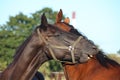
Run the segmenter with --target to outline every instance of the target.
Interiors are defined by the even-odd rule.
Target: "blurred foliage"
[[[120,54],[120,50],[118,50],[117,53]]]
[[[55,79],[51,79],[53,78],[57,79],[54,77],[56,77],[60,74],[56,74],[53,72],[64,72],[62,70],[62,66],[59,62],[52,60],[51,61],[45,62],[39,69],[40,73],[41,71],[45,78],[45,80],[52,80],[50,79],[54,80]],[[62,76],[64,79],[61,80],[66,80],[65,77],[66,76]],[[53,73],[54,73],[54,74],[53,75]]]
[[[54,23],[56,18],[57,12],[52,10],[51,8],[44,8],[41,10],[37,11],[33,13],[29,16],[26,15],[22,13],[20,13],[14,16],[10,16],[9,19],[9,20],[6,24],[2,25],[0,25],[0,70],[1,70],[5,69],[8,64],[10,64],[13,58],[15,52],[17,48],[28,36],[36,26],[40,24],[41,20],[40,22],[40,17],[44,12],[47,18],[49,23],[53,24]],[[47,64],[50,64],[44,67],[44,68],[55,71],[56,70],[61,70],[61,66],[57,63],[53,61],[51,61]]]
[[[54,61],[52,60],[48,62],[50,63],[48,67],[49,68],[53,71],[56,72],[57,71],[61,71],[62,70],[62,66],[61,65],[58,61]]]
[[[113,53],[115,54],[110,53],[112,54],[107,54],[108,57],[116,61],[120,64],[120,55]]]

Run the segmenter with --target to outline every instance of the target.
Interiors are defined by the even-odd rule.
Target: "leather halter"
[[[69,62],[67,61],[62,61],[58,60],[54,54],[54,53],[52,49],[53,48],[62,49],[66,49],[71,52],[72,62],[72,63],[76,63],[75,60],[74,52],[75,48],[74,50],[75,46],[79,43],[78,42],[84,37],[80,36],[78,38],[72,45],[68,46],[60,46],[49,44],[46,39],[42,36],[39,30],[39,29],[38,27],[37,32],[39,36],[39,40],[42,40],[45,44],[50,52],[50,53],[54,60],[62,62]]]

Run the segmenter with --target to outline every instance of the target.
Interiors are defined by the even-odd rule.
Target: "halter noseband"
[[[74,52],[75,48],[75,47],[79,41],[84,37],[80,36],[78,38],[72,45],[68,46],[61,46],[51,45],[53,44],[50,45],[41,34],[39,30],[39,29],[38,27],[37,32],[39,36],[39,40],[43,39],[42,40],[48,47],[48,51],[49,49],[50,53],[54,60],[62,62],[68,62],[66,61],[62,61],[58,60],[54,54],[53,50],[51,49],[53,48],[62,49],[66,49],[71,52],[72,62],[72,63],[76,63],[75,60]]]

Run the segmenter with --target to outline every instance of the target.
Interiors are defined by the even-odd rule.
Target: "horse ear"
[[[45,13],[43,13],[41,17],[41,23],[40,27],[44,30],[48,29],[47,28],[46,24],[47,25],[48,24],[47,19],[45,15]]]
[[[64,19],[64,22],[69,24],[70,22],[70,21],[69,17],[68,17]]]
[[[41,24],[44,25],[48,24],[47,19],[45,15],[45,13],[43,13],[41,17]]]
[[[60,10],[56,17],[56,23],[61,22],[63,14],[62,9],[60,9]]]

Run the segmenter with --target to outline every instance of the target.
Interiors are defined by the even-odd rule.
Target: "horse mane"
[[[109,64],[113,66],[120,66],[120,64],[113,60],[109,58],[105,55],[103,51],[99,51],[95,56],[98,62],[103,66],[107,68],[109,68]],[[82,34],[76,29],[71,25],[64,22],[63,23],[69,26],[70,28],[71,26],[71,28],[70,32],[80,36],[82,36],[93,44],[94,44],[93,41],[87,39],[87,37]]]
[[[120,66],[120,64],[116,62],[116,61],[111,59],[106,55],[105,55],[103,51],[99,51],[97,55],[96,53],[96,58],[101,65],[107,68],[109,68],[109,64],[113,66]]]
[[[90,43],[94,44],[94,42],[90,40],[79,31],[78,30],[74,28],[74,26],[64,22],[61,22],[69,26],[70,28],[71,26],[70,32],[83,37],[85,39],[89,41]]]
[[[70,33],[71,32],[77,35],[82,36],[84,36],[82,34],[78,32],[78,30],[73,27],[74,26],[67,23],[63,22],[61,22],[69,26],[70,27],[71,27]]]
[[[22,53],[23,50],[28,43],[31,39],[32,35],[30,35],[21,45],[17,48],[15,53],[14,58],[17,57],[18,57],[22,54],[19,53]]]

